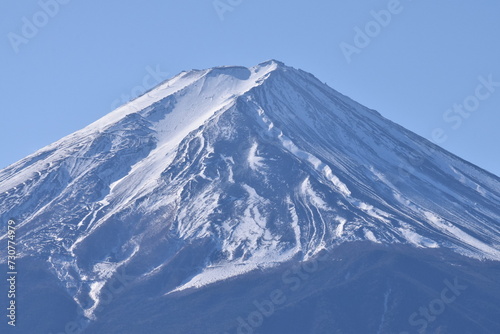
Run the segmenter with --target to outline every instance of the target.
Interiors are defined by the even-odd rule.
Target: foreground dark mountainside
[[[15,220],[18,249],[18,326],[4,330],[21,333],[419,333],[500,333],[499,261],[500,257],[500,179],[438,147],[329,88],[309,74],[271,60],[251,68],[223,67],[182,73],[85,128],[0,171],[0,221]],[[0,251],[0,269],[7,273],[5,246]],[[6,281],[1,281],[1,291],[7,291]],[[0,241],[6,244],[7,234]]]
[[[423,329],[427,333],[497,333],[499,326],[498,320],[500,291],[498,287],[500,268],[497,264],[468,261],[447,252],[438,252],[440,256],[426,251],[420,253],[403,246],[393,249],[360,243],[337,247],[335,254],[323,254],[317,259],[301,263],[288,263],[274,269],[256,272],[202,289],[170,296],[160,300],[154,298],[157,291],[150,291],[151,282],[144,282],[136,292],[130,291],[114,301],[110,312],[103,312],[101,321],[90,327],[88,332],[105,333],[118,329],[125,333],[153,332],[176,333],[395,333],[416,333]],[[114,317],[115,312],[122,315],[118,318]]]
[[[200,289],[186,291],[159,298],[166,284],[161,280],[153,279],[132,283],[122,276],[111,280],[111,286],[107,289],[105,305],[98,313],[98,319],[85,330],[79,331],[89,323],[54,276],[45,268],[34,268],[34,262],[26,260],[21,263],[25,273],[21,282],[19,304],[24,305],[17,332],[31,333],[69,333],[303,333],[497,333],[499,328],[500,266],[492,261],[479,262],[447,251],[417,250],[408,246],[391,247],[359,242],[339,246],[333,253],[323,252],[316,258],[305,262],[291,261],[276,268],[254,272]]]

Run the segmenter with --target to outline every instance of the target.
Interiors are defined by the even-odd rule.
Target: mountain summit
[[[117,275],[127,272],[128,289],[140,288],[148,303],[175,301],[187,307],[181,296],[191,296],[288,265],[315,261],[320,254],[340,254],[354,244],[359,249],[404,250],[413,254],[440,254],[477,263],[497,263],[500,259],[500,179],[444,150],[330,88],[309,74],[272,60],[250,68],[233,66],[183,72],[83,129],[0,171],[0,215],[2,222],[13,217],[18,223],[19,256],[43,272],[48,281],[55,282],[66,303],[82,312],[89,333],[115,333],[99,325],[112,320],[120,305],[104,301]],[[175,329],[171,333],[206,333],[202,329]],[[222,327],[209,330],[228,330],[229,320]],[[6,253],[2,248],[1,258],[5,263]],[[121,292],[113,296],[118,301]]]

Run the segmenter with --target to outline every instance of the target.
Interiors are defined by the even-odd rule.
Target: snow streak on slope
[[[253,270],[267,268],[293,259],[307,260],[323,249],[332,249],[341,243],[361,240],[378,243],[407,243],[420,248],[449,248],[470,257],[499,260],[500,179],[446,152],[324,85],[311,75],[273,60],[251,68],[225,67],[182,73],[85,128],[41,150],[0,172],[0,217],[16,217],[20,223],[19,236],[21,255],[35,254],[49,261],[55,273],[91,318],[99,303],[101,291],[120,267],[134,272],[137,280],[160,278],[165,281],[162,294],[199,287]]]

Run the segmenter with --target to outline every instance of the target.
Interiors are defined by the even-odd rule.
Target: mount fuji
[[[8,333],[299,333],[500,333],[500,178],[448,152],[328,87],[310,74],[271,60],[250,68],[229,66],[183,72],[93,123],[0,171],[0,222],[13,219],[17,225],[19,319],[16,328],[5,327]],[[0,248],[0,271],[7,272],[7,247]],[[8,233],[0,234],[0,243],[6,244]],[[9,291],[3,279],[0,291]]]

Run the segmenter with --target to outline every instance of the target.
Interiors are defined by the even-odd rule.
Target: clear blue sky
[[[128,98],[153,85],[160,79],[172,76],[183,70],[221,65],[240,65],[251,66],[271,58],[310,72],[337,90],[428,139],[432,139],[432,131],[439,127],[446,138],[440,145],[456,154],[500,176],[499,152],[500,134],[500,85],[484,84],[480,80],[500,82],[500,2],[493,0],[474,1],[390,0],[371,1],[217,0],[84,1],[59,0],[57,9],[54,0],[7,0],[0,3],[1,67],[0,85],[2,112],[0,127],[0,169],[40,148],[91,123]],[[391,19],[380,13],[377,24],[372,13],[390,9]],[[465,102],[467,109],[450,109]],[[148,73],[158,71],[154,77]]]

